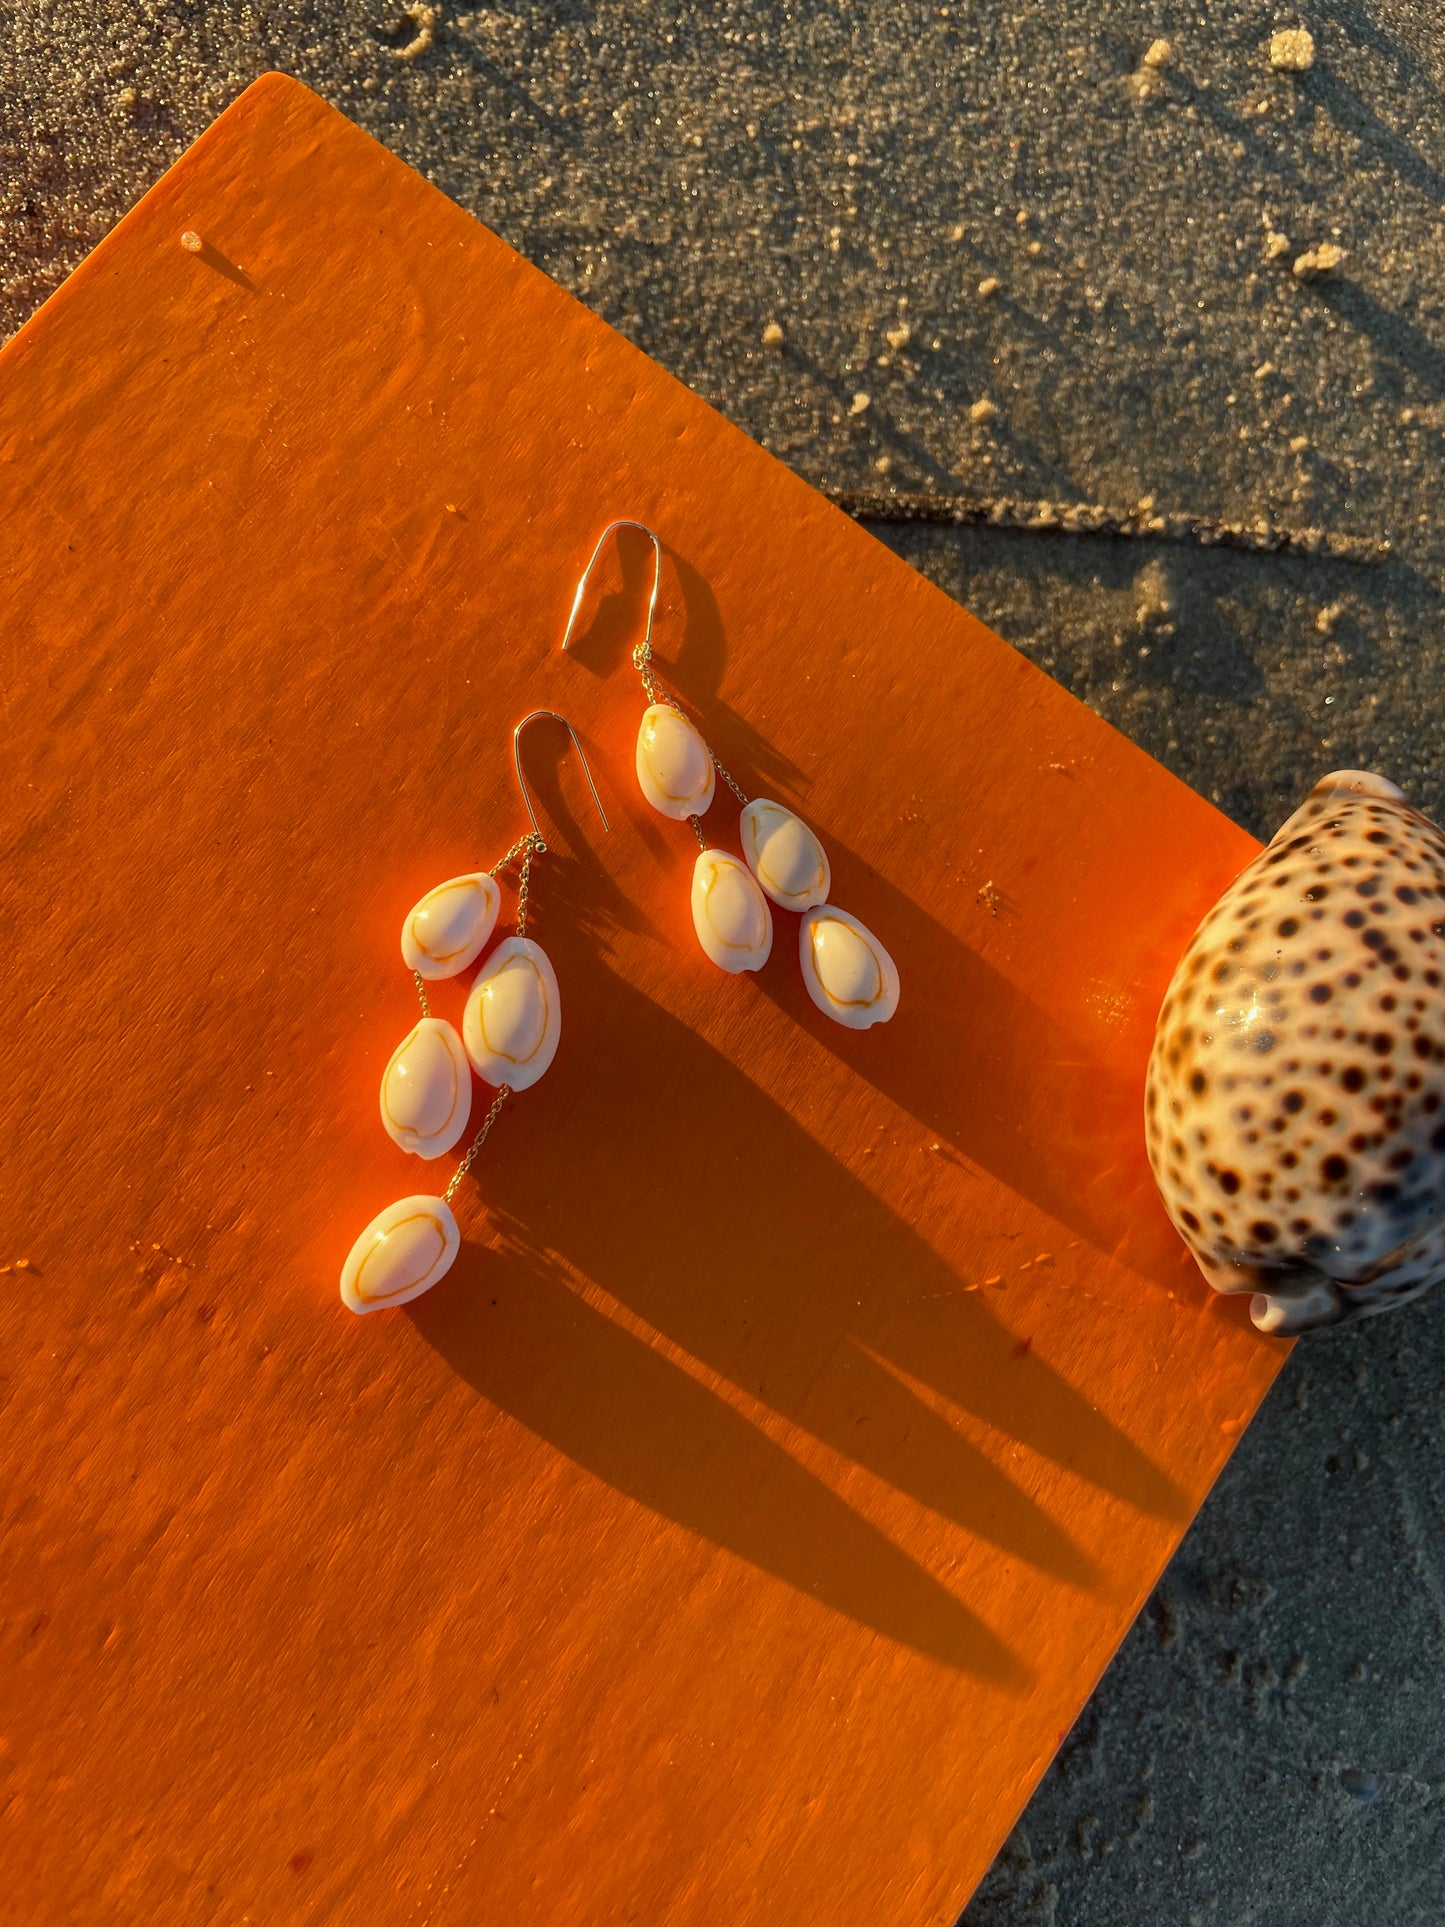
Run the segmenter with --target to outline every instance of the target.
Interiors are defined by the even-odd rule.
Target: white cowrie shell
[[[817,1007],[846,1027],[861,1030],[889,1020],[897,1008],[900,987],[897,968],[885,948],[859,920],[831,905],[821,905],[806,912],[801,921],[799,936],[800,967],[809,993]]]
[[[644,712],[637,741],[636,767],[639,784],[648,802],[663,815],[680,821],[707,812],[715,792],[714,766],[706,746],[693,724],[668,704],[654,703]]]
[[[801,913],[827,900],[831,883],[830,866],[822,844],[808,826],[790,810],[765,798],[754,799],[745,806],[740,817],[740,835],[745,859],[769,898],[781,907]]]
[[[412,909],[403,923],[401,946],[406,966],[430,982],[458,975],[477,957],[494,930],[500,905],[500,889],[494,877],[482,871],[455,877],[429,891]]]
[[[401,1148],[428,1160],[451,1151],[465,1131],[471,1109],[471,1071],[461,1038],[449,1021],[423,1017],[397,1048],[386,1067],[381,1084],[380,1109],[385,1130]]]
[[[404,1303],[431,1288],[450,1268],[459,1250],[460,1236],[454,1215],[444,1198],[415,1194],[389,1206],[370,1223],[354,1243],[341,1273],[340,1292],[343,1303],[352,1311],[361,1314]]]
[[[479,1076],[490,1084],[519,1091],[532,1087],[545,1073],[554,1059],[560,1033],[560,1000],[556,975],[543,949],[531,940],[516,937],[505,940],[492,952],[471,988],[463,1014],[463,1037],[468,1055]]]
[[[730,853],[709,848],[699,854],[694,870],[691,895],[692,915],[698,939],[706,955],[723,970],[733,973],[760,969],[769,957],[773,939],[772,919],[767,901],[749,869]]]

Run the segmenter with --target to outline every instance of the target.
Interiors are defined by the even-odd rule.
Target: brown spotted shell
[[[1445,836],[1382,777],[1347,770],[1326,777],[1205,917],[1179,964],[1160,1012],[1147,1080],[1146,1128],[1149,1156],[1166,1208],[1213,1285],[1223,1292],[1253,1291],[1253,1322],[1267,1332],[1293,1332],[1379,1312],[1419,1295],[1445,1273]]]

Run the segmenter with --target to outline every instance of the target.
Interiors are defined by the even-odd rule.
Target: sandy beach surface
[[[1286,553],[1150,537],[900,524],[878,533],[1111,721],[1252,830],[1266,835],[1327,769],[1374,767],[1445,816],[1442,430],[1445,426],[1445,15],[1417,0],[1214,1],[1006,0],[686,6],[615,0],[457,8],[367,0],[35,0],[9,11],[0,59],[0,334],[14,329],[249,79],[280,67],[319,91],[812,482],[835,493],[898,489],[1017,521],[1078,522],[1082,504],[1139,528],[1157,517],[1213,518]],[[969,1927],[1438,1927],[1445,1914],[1445,1292],[1392,1317],[1303,1343],[964,1918]]]

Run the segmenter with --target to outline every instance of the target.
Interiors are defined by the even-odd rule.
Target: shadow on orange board
[[[1143,1271],[1177,1249],[1177,1239],[1155,1202],[1143,1151],[1141,1066],[1122,1077],[923,906],[829,833],[827,841],[833,876],[832,900],[850,908],[866,893],[868,922],[907,965],[907,994],[882,1046],[878,1032],[855,1033],[828,1021],[811,1003],[796,969],[761,972],[756,984],[791,1021],[955,1151],[1098,1250],[1118,1256],[1144,1243]],[[756,728],[716,695],[726,662],[726,644],[715,599],[701,574],[672,547],[665,547],[665,575],[678,581],[683,599],[681,634],[671,666],[661,659],[672,629],[665,600],[652,627],[656,667],[681,691],[711,744],[750,794],[770,794],[807,814],[804,777]],[[634,530],[617,535],[611,587],[604,558],[568,652],[598,674],[617,673],[640,712],[644,698],[630,668],[630,647],[642,637],[653,566],[651,546]],[[1130,1166],[1129,1181],[1090,1186],[1080,1179],[1107,1145],[1118,1146]],[[797,945],[797,919],[779,910],[775,915],[775,953],[786,958]],[[740,854],[738,839],[723,810],[709,816],[709,839]],[[644,822],[650,845],[661,854],[670,846],[665,826]]]
[[[496,1251],[469,1255],[454,1284],[410,1309],[419,1330],[475,1388],[607,1482],[881,1631],[958,1665],[1014,1680],[959,1600],[953,1636],[943,1640],[937,1588],[923,1573],[898,1586],[899,1556],[859,1519],[841,1534],[839,1499],[771,1445],[714,1394],[576,1296],[571,1281],[585,1279],[679,1347],[717,1382],[737,1385],[796,1427],[974,1535],[1076,1587],[1094,1584],[1095,1568],[1064,1528],[906,1386],[914,1376],[956,1407],[1140,1509],[1174,1521],[1188,1516],[1186,1498],[1146,1454],[1035,1355],[1018,1356],[1015,1338],[926,1243],[719,1051],[598,962],[607,945],[610,895],[600,855],[545,767],[530,780],[549,821],[564,820],[571,853],[537,869],[533,915],[594,1043],[589,1073],[570,1092],[568,1134],[595,1147],[586,1172],[561,1173],[549,1163],[544,1119],[512,1158],[500,1133],[476,1213]],[[705,1097],[738,1149],[722,1168],[701,1171],[691,1133],[671,1134],[633,1093],[650,1088],[652,1063]],[[846,1392],[817,1408],[819,1364],[851,1346]],[[759,1459],[775,1467],[767,1510],[738,1513],[735,1495],[759,1484]],[[891,1315],[899,1277],[928,1305],[900,1330]],[[785,1281],[807,1279],[808,1319],[798,1321]],[[1064,1161],[1044,1141],[1030,1146],[1039,1166]],[[492,1317],[481,1281],[490,1279],[503,1311]],[[1038,1016],[1010,1034],[1038,1042]],[[998,1005],[1012,1011],[1018,1001],[1002,986]],[[899,946],[918,965],[917,944]]]

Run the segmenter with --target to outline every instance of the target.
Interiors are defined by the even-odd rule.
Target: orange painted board
[[[733,1923],[949,1923],[996,1851],[1284,1356],[1203,1285],[1157,1205],[1142,1151],[1141,1084],[1156,1006],[1197,916],[1254,850],[1250,840],[381,148],[293,81],[268,77],[223,116],[0,356],[4,727],[0,1263],[3,1394],[0,1848],[9,1919],[48,1922]],[[510,1102],[458,1203],[466,1242],[453,1274],[407,1310],[356,1320],[336,1296],[343,1255],[376,1209],[437,1179],[382,1135],[377,1080],[416,1007],[396,946],[402,913],[433,882],[495,860],[525,825],[509,764],[512,723],[541,704],[576,721],[614,826],[603,835],[561,731],[530,732],[526,759],[552,848],[534,873],[531,925],[561,980],[562,1046],[546,1079]],[[835,901],[877,930],[900,964],[903,1003],[889,1027],[845,1032],[807,1001],[788,915],[758,977],[726,978],[700,956],[688,913],[693,838],[642,803],[631,768],[643,696],[629,663],[649,576],[635,540],[607,557],[571,656],[557,650],[576,579],[604,519],[651,521],[666,546],[657,661],[746,789],[796,805],[831,852]],[[711,834],[738,847],[725,792]],[[466,980],[432,999],[455,1018]]]

